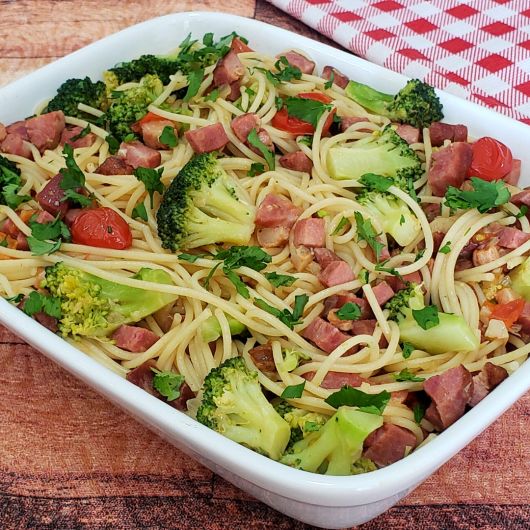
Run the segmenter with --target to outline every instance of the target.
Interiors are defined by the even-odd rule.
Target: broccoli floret
[[[285,371],[290,372],[297,368],[301,361],[308,360],[312,357],[306,353],[298,350],[287,349],[282,352],[283,356],[283,360],[281,368]]]
[[[135,323],[155,312],[176,299],[176,295],[152,291],[128,286],[103,279],[62,263],[45,268],[45,278],[40,285],[61,301],[62,317],[59,323],[59,329],[62,335],[69,336],[106,337],[122,324]],[[172,284],[171,278],[165,271],[143,268],[133,278],[154,283]]]
[[[330,475],[352,475],[352,467],[362,455],[364,441],[370,433],[382,426],[383,422],[382,416],[367,413],[351,407],[341,406],[337,411],[318,431],[311,433],[293,445],[290,451],[281,458],[280,462],[299,469],[312,472],[318,472]]]
[[[428,126],[433,122],[443,119],[442,105],[433,87],[417,79],[412,79],[395,95],[391,95],[380,92],[366,85],[351,80],[346,87],[346,95],[371,112],[388,118],[393,121],[409,124],[415,127],[422,128]]]
[[[354,475],[366,473],[372,471],[376,471],[377,467],[373,461],[365,457],[361,457],[354,463],[352,467],[351,474]]]
[[[217,317],[211,316],[202,323],[201,328],[201,334],[204,341],[209,343],[215,341],[221,337],[222,333],[221,327]],[[231,334],[232,336],[241,334],[246,328],[246,326],[234,318],[229,315],[226,315]]]
[[[254,229],[255,208],[238,195],[236,186],[232,179],[217,162],[215,154],[206,153],[195,156],[188,162],[174,179],[166,191],[157,214],[158,232],[163,247],[175,251],[180,248],[187,249],[217,243],[248,244]]]
[[[132,132],[130,126],[137,121],[144,117],[147,112],[147,107],[160,95],[163,90],[163,84],[157,76],[147,75],[140,81],[140,85],[126,90],[112,92],[112,98],[110,106],[106,114],[109,130],[117,139],[121,141]]]
[[[69,79],[60,86],[55,97],[50,101],[44,111],[44,113],[62,110],[65,115],[82,119],[89,121],[94,122],[97,118],[78,109],[78,105],[82,103],[105,112],[108,104],[105,84],[101,81],[93,82],[88,76],[83,79]]]
[[[407,282],[406,288],[399,290],[387,303],[385,307],[389,312],[388,318],[395,321],[399,321],[408,316],[408,315],[412,309],[421,309],[425,306],[423,293],[420,286],[412,282]]]
[[[249,370],[241,356],[229,359],[213,370],[206,376],[202,390],[203,397],[197,412],[197,420],[201,423],[220,433],[234,441],[268,456],[277,461],[285,449],[290,437],[290,429],[288,423],[279,415],[268,401],[262,391],[258,378],[258,372]]]
[[[289,425],[291,429],[291,434],[287,450],[288,453],[290,448],[296,442],[301,440],[311,433],[318,431],[327,421],[328,417],[318,413],[312,412],[295,407],[285,400],[280,398],[273,401],[273,405],[275,409],[284,419]]]
[[[369,137],[357,141],[349,147],[334,147],[329,150],[327,162],[330,175],[335,179],[348,179],[359,180],[364,174],[371,173],[393,178],[397,186],[405,190],[409,187],[408,182],[416,180],[421,177],[424,171],[421,166],[421,161],[417,155],[409,146],[395,131],[389,124],[382,131],[378,131]]]

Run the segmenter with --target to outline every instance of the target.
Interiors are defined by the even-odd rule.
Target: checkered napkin
[[[406,76],[422,79],[432,85],[463,98],[471,100],[530,124],[530,0],[469,0],[465,2],[450,0],[397,0],[375,1],[353,0],[267,0],[271,3],[362,57]]]

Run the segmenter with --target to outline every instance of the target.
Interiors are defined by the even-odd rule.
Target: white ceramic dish
[[[35,347],[170,442],[237,486],[274,508],[296,519],[324,528],[341,528],[366,522],[391,507],[473,439],[530,388],[530,362],[526,363],[505,382],[455,424],[430,443],[399,462],[366,475],[346,477],[322,476],[292,469],[270,460],[232,442],[170,407],[101,366],[5,301],[0,299],[0,321]],[[250,39],[252,47],[272,55],[294,47],[306,51],[319,65],[332,64],[353,78],[389,92],[398,90],[404,83],[404,77],[346,53],[287,31],[257,21],[220,13],[193,12],[176,14],[154,19],[127,29],[88,46],[0,89],[0,122],[9,123],[31,114],[37,103],[54,94],[58,86],[67,78],[89,76],[99,78],[102,71],[118,62],[146,53],[163,53],[173,48],[190,32],[197,37],[211,30],[218,37],[234,30]],[[492,134],[505,142],[522,161],[522,168],[530,168],[530,127],[445,93],[441,93],[447,123],[466,122],[473,136]],[[528,177],[522,184],[530,185]]]

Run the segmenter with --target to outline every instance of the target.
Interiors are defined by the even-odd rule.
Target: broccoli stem
[[[364,84],[353,81],[349,81],[349,82],[345,89],[346,95],[371,112],[380,115],[386,115],[388,109],[388,105],[393,101],[394,96],[380,92]]]

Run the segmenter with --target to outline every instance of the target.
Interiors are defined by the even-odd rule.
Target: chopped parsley
[[[360,177],[359,181],[362,185],[371,190],[382,192],[386,192],[394,183],[392,179],[377,174],[371,173],[366,173]]]
[[[393,374],[395,381],[400,382],[410,381],[411,382],[420,382],[425,381],[425,378],[416,376],[416,375],[411,372],[410,372],[408,368],[406,368],[402,370],[397,374]]]
[[[271,171],[275,169],[275,157],[273,152],[267,148],[267,147],[260,139],[255,128],[249,134],[247,138],[248,143],[253,146],[257,148],[261,153],[266,162],[268,167]]]
[[[214,102],[218,99],[219,95],[219,89],[217,88],[213,89],[208,95],[205,96],[205,101],[209,101]]]
[[[183,99],[183,101],[187,102],[191,100],[198,92],[204,77],[204,69],[200,68],[202,69],[192,70],[188,75],[188,86],[187,91]]]
[[[365,219],[360,212],[355,212],[355,217],[357,228],[357,233],[359,240],[363,240],[371,247],[374,252],[376,257],[376,261],[379,262],[380,257],[382,251],[384,247],[383,243],[377,240],[378,235],[369,219]]]
[[[295,277],[290,275],[280,274],[274,272],[269,273],[265,273],[265,276],[274,287],[290,286],[298,279]]]
[[[78,134],[72,137],[69,141],[70,142],[74,142],[86,136],[91,132],[91,128],[90,124],[87,124]]]
[[[62,315],[61,304],[61,299],[50,296],[47,296],[37,291],[32,291],[24,302],[22,310],[29,316],[32,316],[37,313],[42,312],[54,318],[60,319]]]
[[[463,209],[471,209],[476,208],[481,213],[485,213],[491,209],[502,205],[510,201],[511,196],[510,192],[503,181],[486,181],[472,176],[470,180],[473,190],[461,190],[449,185],[445,195],[445,205],[454,210]]]
[[[152,368],[152,370],[155,374],[153,380],[153,388],[156,390],[169,401],[172,401],[180,397],[182,384],[185,382],[185,377],[179,374],[169,371],[162,372]]]
[[[290,82],[294,80],[299,80],[302,76],[301,70],[297,67],[291,65],[285,56],[281,56],[276,62],[275,65],[276,73],[271,72],[271,71],[259,68],[258,69],[264,72],[267,78],[274,86],[278,86],[281,82]]]
[[[422,403],[416,403],[413,407],[414,421],[419,425],[424,417],[426,409],[425,405]]]
[[[159,138],[160,142],[165,145],[171,148],[176,147],[178,142],[174,127],[170,126],[165,126]]]
[[[450,253],[451,249],[451,242],[449,241],[439,249],[439,252],[443,254],[447,254]]]
[[[260,163],[252,163],[250,169],[247,173],[247,176],[252,177],[253,177],[262,173],[266,170],[264,164]]]
[[[336,227],[331,234],[332,236],[334,235],[338,235],[349,222],[349,221],[346,217],[342,217]]]
[[[331,70],[331,73],[328,81],[324,84],[324,88],[326,89],[330,89],[332,86],[334,82],[335,76],[335,74],[333,70]]]
[[[414,319],[422,329],[427,330],[432,328],[438,325],[439,321],[438,308],[434,305],[430,305],[418,310],[412,309],[412,315]]]
[[[317,100],[295,97],[288,97],[285,101],[288,115],[299,119],[310,124],[316,128],[320,119],[324,112],[332,110],[332,105],[323,103]]]
[[[351,302],[347,302],[347,303],[343,305],[340,309],[335,312],[336,316],[341,320],[358,320],[361,315],[361,309],[359,305],[355,303]]]
[[[163,168],[156,169],[141,167],[137,167],[134,171],[134,176],[140,181],[144,184],[146,190],[149,195],[151,203],[151,207],[153,207],[153,201],[154,193],[157,192],[163,195],[165,188],[161,180]]]
[[[402,354],[403,358],[408,359],[416,348],[411,343],[405,342],[402,345]]]
[[[295,325],[301,324],[302,322],[301,318],[303,314],[303,311],[309,299],[308,295],[296,295],[295,298],[294,308],[292,312],[288,309],[280,310],[269,305],[268,303],[261,299],[255,299],[255,304],[261,309],[271,314],[277,318],[283,323],[291,329],[293,329]]]
[[[148,221],[148,217],[145,205],[142,201],[134,207],[132,211],[132,215],[133,219],[139,218],[140,219],[146,222]]]
[[[355,388],[348,386],[343,386],[340,390],[330,395],[325,401],[336,410],[341,406],[349,406],[358,407],[361,411],[374,414],[381,415],[389,402],[391,395],[388,391],[384,390],[377,394],[368,394]]]
[[[300,398],[303,394],[305,386],[305,380],[301,383],[296,385],[291,385],[286,387],[282,392],[281,397],[285,399],[291,399]]]

